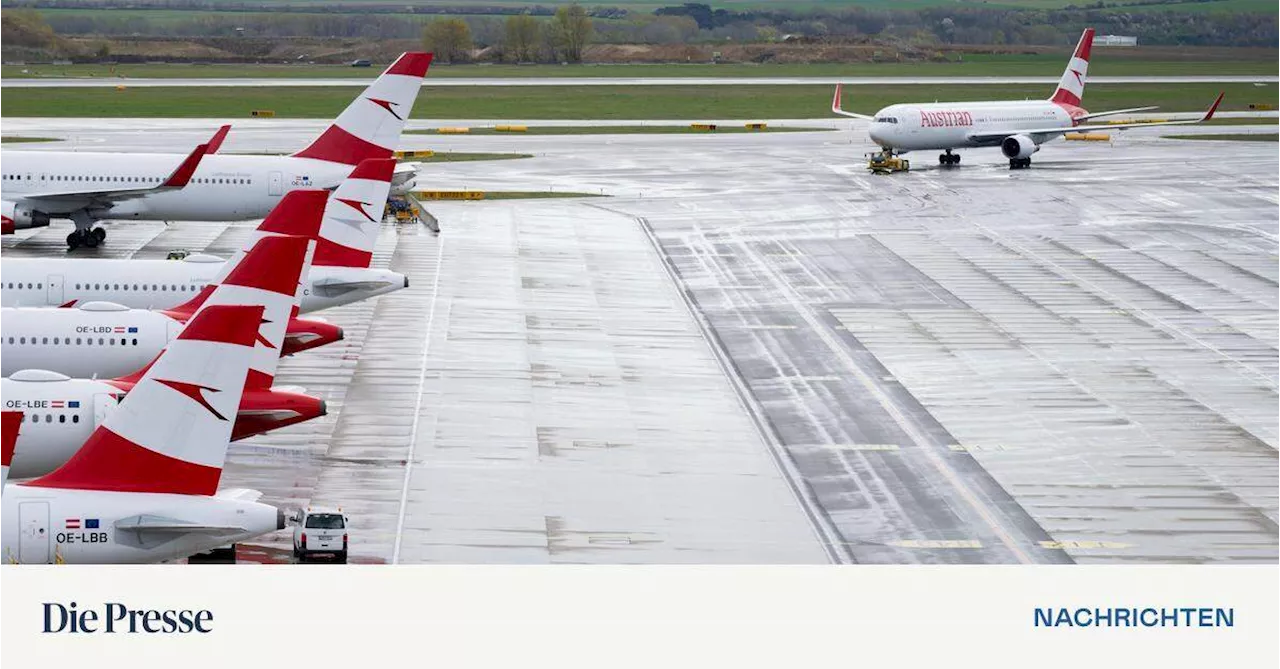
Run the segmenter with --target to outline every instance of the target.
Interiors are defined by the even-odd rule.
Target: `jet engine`
[[[1031,138],[1025,135],[1012,135],[1004,139],[1001,144],[1002,153],[1008,158],[1012,160],[1017,159],[1026,159],[1041,148]]]
[[[46,213],[34,210],[26,205],[5,200],[0,205],[0,212],[3,216],[4,234],[11,234],[14,229],[20,229],[49,226],[51,217]]]

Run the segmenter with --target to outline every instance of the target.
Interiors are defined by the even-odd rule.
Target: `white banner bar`
[[[14,666],[109,667],[344,666],[470,666],[641,667],[961,666],[1020,667],[1280,667],[1276,633],[1280,626],[1280,569],[1274,566],[1006,567],[618,567],[316,566],[290,567],[201,566],[160,567],[8,566],[1,568],[3,659]]]

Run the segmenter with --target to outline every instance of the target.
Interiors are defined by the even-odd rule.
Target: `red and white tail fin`
[[[134,387],[70,460],[53,472],[26,484],[30,486],[108,491],[210,495],[216,492],[263,313],[262,305],[210,305],[195,315]]]
[[[312,241],[305,237],[285,235],[270,235],[259,240],[230,273],[214,290],[201,310],[206,310],[216,305],[262,305],[264,309],[262,323],[258,333],[246,382],[246,389],[265,389],[271,386],[278,367],[287,329],[296,309],[300,280],[306,270]]]
[[[247,254],[261,238],[271,235],[292,235],[318,240],[329,192],[319,189],[289,191],[285,194],[254,232],[247,239],[241,249],[225,262],[213,279],[194,297],[182,304],[165,311],[179,319],[193,314],[204,305],[218,285],[224,282],[233,270],[243,262]]]
[[[396,165],[395,158],[363,160],[334,191],[328,200],[320,230],[320,236],[313,264],[320,266],[341,266],[365,268],[370,265],[382,218],[391,187],[391,181]]]
[[[7,481],[7,476],[13,458],[24,413],[19,411],[5,411],[0,414],[0,487]]]
[[[405,52],[372,84],[313,142],[293,156],[353,165],[370,158],[390,158],[397,143],[433,57],[432,53],[416,52]]]
[[[1092,44],[1095,32],[1093,28],[1087,28],[1083,33],[1063,75],[1050,101],[1061,104],[1080,106],[1083,97]]]

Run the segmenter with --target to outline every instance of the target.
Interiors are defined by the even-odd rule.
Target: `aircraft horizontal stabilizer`
[[[229,534],[247,532],[246,528],[236,525],[217,525],[193,523],[186,523],[171,519],[148,516],[136,516],[118,521],[113,525],[116,531],[180,533]]]

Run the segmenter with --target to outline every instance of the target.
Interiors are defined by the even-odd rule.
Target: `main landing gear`
[[[1025,158],[1013,158],[1009,160],[1010,169],[1024,169],[1030,167],[1031,163],[1031,159],[1029,157]]]
[[[939,155],[939,164],[944,166],[953,165],[959,165],[961,157],[957,154],[953,154],[951,150],[947,149],[944,153]]]
[[[96,227],[91,229],[87,228],[74,230],[66,238],[66,242],[69,250],[74,250],[81,246],[89,248],[96,248],[105,240],[106,232],[102,227]]]
[[[87,211],[79,210],[70,216],[75,225],[76,229],[67,236],[66,241],[69,250],[74,250],[81,246],[95,248],[105,240],[106,232],[102,227],[94,227],[95,219],[91,217]]]

